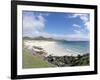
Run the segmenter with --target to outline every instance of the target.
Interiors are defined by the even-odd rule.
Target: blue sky
[[[77,13],[69,13],[65,12],[67,13],[57,12],[43,12],[27,11],[23,11],[23,36],[36,37],[38,36],[51,37],[59,39],[74,40],[89,40],[89,36],[90,28],[89,24],[90,22],[89,18],[89,14],[85,13],[87,14]]]

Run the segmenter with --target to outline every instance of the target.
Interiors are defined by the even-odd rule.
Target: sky
[[[73,40],[79,40],[77,41],[81,40],[84,41],[89,40],[89,36],[90,28],[89,23],[90,25],[90,15],[86,13],[82,14],[84,13],[75,13],[59,12],[45,12],[29,11],[24,11],[22,12],[23,18],[22,17],[23,24],[22,22],[23,26],[23,36],[34,37],[41,36],[45,37],[58,39]]]

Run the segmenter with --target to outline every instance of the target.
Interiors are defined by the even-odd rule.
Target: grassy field
[[[43,58],[37,55],[35,56],[29,53],[28,49],[24,48],[23,47],[23,52],[22,57],[23,55],[22,60],[23,63],[22,64],[23,68],[41,68],[52,67],[56,67],[56,66],[42,59]]]

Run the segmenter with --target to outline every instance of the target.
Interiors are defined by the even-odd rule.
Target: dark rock
[[[85,55],[72,56],[54,56],[50,55],[46,57],[46,60],[51,63],[58,66],[59,67],[60,67],[64,66],[62,67],[67,66],[80,66],[89,65],[89,54],[83,54]]]

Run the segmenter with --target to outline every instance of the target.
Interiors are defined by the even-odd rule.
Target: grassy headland
[[[54,67],[56,66],[52,64],[45,60],[43,60],[42,56],[38,55],[34,55],[30,54],[29,50],[28,49],[24,47],[23,50],[23,59],[22,57],[23,61],[22,59],[23,65],[22,64],[23,68],[41,68],[50,67]]]

